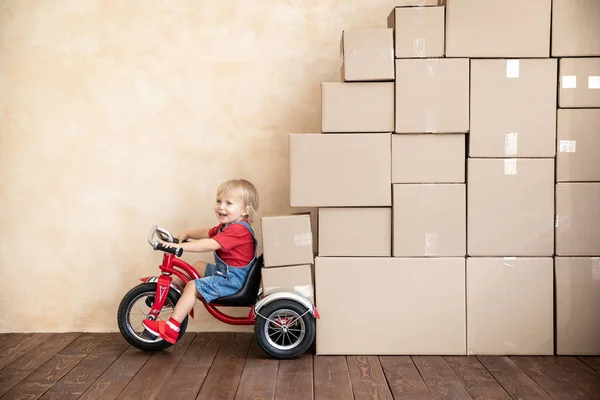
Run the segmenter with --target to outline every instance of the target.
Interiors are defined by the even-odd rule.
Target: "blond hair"
[[[253,222],[254,214],[258,211],[259,203],[259,198],[258,193],[254,185],[248,181],[243,179],[237,179],[233,180],[229,180],[222,183],[217,190],[217,197],[223,194],[235,194],[240,196],[248,213],[247,218],[249,222]]]

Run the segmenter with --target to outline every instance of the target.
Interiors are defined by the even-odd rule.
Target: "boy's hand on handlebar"
[[[183,232],[179,234],[175,237],[178,239],[179,243],[182,243],[186,241],[190,238],[190,236],[188,232]]]

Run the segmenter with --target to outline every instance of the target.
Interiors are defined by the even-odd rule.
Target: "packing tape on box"
[[[575,153],[576,151],[576,141],[574,140],[560,140],[559,143],[559,152],[564,153]]]
[[[437,255],[437,251],[438,235],[437,233],[427,233],[426,232],[425,237],[424,256],[433,256]]]
[[[503,261],[504,266],[510,267],[514,268],[515,267],[513,263],[510,262],[516,260],[516,257],[504,257],[504,263]]]
[[[517,160],[515,159],[504,159],[504,175],[516,175],[517,173]]]
[[[589,76],[588,79],[588,89],[600,89],[600,76]]]
[[[519,67],[520,69],[519,60],[517,59],[508,59],[506,63],[506,77],[509,78],[519,78]]]
[[[577,86],[577,77],[574,75],[564,75],[566,76],[561,76],[561,88],[563,89],[567,89],[576,88]]]
[[[426,55],[426,39],[424,38],[413,38],[413,48],[412,50],[413,56],[418,57],[425,57]]]
[[[435,112],[431,110],[427,110],[425,113],[425,132],[430,133],[437,133],[438,129],[437,128],[437,119],[436,114]]]
[[[517,155],[518,147],[518,134],[516,133],[509,133],[505,134],[505,156],[515,156]]]
[[[600,257],[593,257],[591,258],[592,268],[592,280],[600,280]]]
[[[555,228],[562,227],[567,228],[567,229],[571,227],[571,216],[569,215],[564,216],[556,215],[555,220]]]
[[[296,234],[294,236],[294,241],[296,246],[312,246],[312,235],[311,231],[306,233]]]

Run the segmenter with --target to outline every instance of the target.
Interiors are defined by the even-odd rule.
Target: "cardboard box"
[[[563,182],[595,182],[600,182],[600,164],[597,160],[600,149],[600,109],[558,109],[557,134],[558,138],[557,161],[557,182]]]
[[[465,133],[469,131],[469,59],[396,59],[396,115],[395,132],[400,133]]]
[[[465,134],[447,134],[441,135],[427,134],[401,135],[392,135],[392,183],[465,183]]]
[[[347,81],[393,81],[395,77],[394,52],[394,41],[392,29],[362,29],[358,30],[343,31],[341,44],[342,56],[342,80]]]
[[[564,108],[571,108],[600,107],[600,57],[596,58],[560,58],[559,63],[560,84],[559,95],[559,107]]]
[[[490,355],[554,355],[554,296],[553,291],[554,275],[552,258],[467,258],[467,351],[469,355],[485,354]]]
[[[308,299],[314,304],[314,287],[312,277],[311,265],[300,265],[296,266],[291,266],[272,268],[267,268],[262,270],[262,280],[263,294],[267,295],[280,292],[288,292],[300,295]]]
[[[556,255],[565,256],[600,256],[600,183],[557,183],[556,188]]]
[[[469,157],[555,157],[556,126],[557,76],[557,59],[514,59],[484,60],[471,60],[471,72]]]
[[[600,56],[600,3],[596,0],[553,0],[552,19],[552,57],[567,56]]]
[[[322,132],[327,133],[347,132],[352,133],[381,132],[394,132],[394,82],[355,82],[351,83],[333,82],[322,83]]]
[[[466,193],[465,184],[395,184],[393,188],[393,256],[398,257],[466,257]]]
[[[394,28],[395,58],[411,58],[444,57],[444,40],[445,36],[444,15],[444,6],[437,7],[396,7],[390,14],[388,18],[388,28]]]
[[[319,256],[344,256],[367,257],[391,257],[391,249],[392,211],[390,207],[382,208],[351,208],[345,207],[343,208],[319,208],[318,212],[319,240]]]
[[[555,261],[556,279],[556,329],[557,343],[556,354],[561,355],[596,356],[600,355],[600,318],[598,318],[598,310],[600,306],[600,257],[556,257]]]
[[[544,58],[549,57],[550,47],[551,0],[446,0],[446,57],[513,58],[535,57]]]
[[[299,215],[293,215],[266,217],[261,218],[261,222],[263,245],[264,267],[270,267],[304,264],[312,264],[314,261],[313,238],[311,225],[310,214],[303,214]]]
[[[465,266],[465,258],[349,258],[317,257],[315,262],[316,296],[320,318],[317,322],[316,351],[318,355],[382,355],[386,354],[447,355],[466,355]],[[365,290],[371,291],[377,295],[365,295]]]
[[[554,250],[554,159],[469,159],[467,177],[467,250],[469,256],[553,256]]]
[[[391,207],[391,134],[341,134],[337,135],[315,134],[289,134],[290,156],[290,207],[359,207],[376,206]]]

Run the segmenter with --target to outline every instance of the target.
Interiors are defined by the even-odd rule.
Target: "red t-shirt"
[[[244,267],[250,263],[254,257],[255,245],[252,235],[246,227],[240,224],[232,224],[225,228],[222,232],[218,232],[221,226],[217,225],[209,230],[209,237],[215,240],[221,245],[221,249],[217,250],[217,255],[228,265],[232,267]]]

